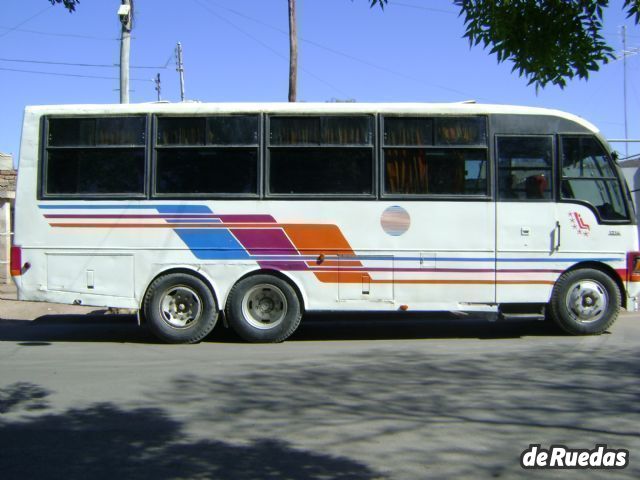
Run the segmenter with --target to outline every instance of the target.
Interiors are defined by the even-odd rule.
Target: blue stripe
[[[154,209],[161,214],[208,214],[213,213],[209,207],[202,205],[124,205],[120,204],[108,205],[87,205],[83,204],[79,205],[47,205],[39,205],[39,209],[54,210],[140,210],[150,210]]]
[[[219,259],[231,260],[238,259],[248,259],[249,255],[244,248],[228,230],[224,229],[174,229],[181,239],[198,259],[206,259],[210,260]]]

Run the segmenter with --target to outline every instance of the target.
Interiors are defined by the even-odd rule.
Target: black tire
[[[584,268],[566,272],[560,276],[553,290],[549,306],[552,319],[566,332],[575,335],[593,335],[600,334],[610,328],[617,318],[621,305],[621,292],[614,280],[607,274],[599,270],[588,268]]]
[[[259,274],[240,280],[232,289],[227,300],[226,313],[227,320],[232,328],[240,337],[249,342],[258,343],[271,343],[282,342],[295,332],[301,321],[301,308],[300,301],[295,291],[289,283],[273,275]]]
[[[201,280],[195,276],[184,273],[174,273],[158,277],[150,286],[145,296],[143,310],[149,329],[158,337],[167,343],[180,344],[190,344],[199,342],[209,334],[217,324],[218,312],[214,296],[209,287]]]

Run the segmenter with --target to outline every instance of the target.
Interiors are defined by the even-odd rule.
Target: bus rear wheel
[[[566,272],[560,276],[554,288],[549,306],[553,320],[565,331],[574,335],[589,335],[600,334],[607,330],[616,320],[621,306],[621,293],[613,278],[598,269],[584,268]]]
[[[301,321],[301,306],[297,294],[289,283],[273,275],[259,274],[240,280],[231,290],[227,303],[226,314],[229,324],[240,337],[249,342],[258,343],[273,343],[282,342],[295,332]]]
[[[174,273],[161,276],[151,284],[145,296],[143,311],[150,329],[155,335],[167,343],[182,344],[190,344],[199,342],[209,334],[216,325],[218,314],[215,300],[211,291],[205,283],[195,276],[183,273]]]

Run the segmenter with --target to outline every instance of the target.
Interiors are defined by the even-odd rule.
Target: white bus
[[[547,315],[570,334],[598,334],[611,327],[621,307],[635,311],[640,284],[640,257],[635,217],[627,188],[607,144],[594,126],[578,117],[553,110],[520,107],[471,104],[159,104],[28,107],[25,112],[17,189],[15,236],[11,265],[20,299],[135,309],[158,337],[173,343],[195,343],[210,333],[222,311],[226,322],[244,339],[254,342],[281,342],[296,330],[305,311],[456,311]]]

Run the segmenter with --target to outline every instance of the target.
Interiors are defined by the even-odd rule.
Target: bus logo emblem
[[[578,212],[570,212],[569,215],[571,224],[573,229],[577,231],[578,235],[583,235],[586,237],[588,237],[590,233],[590,225],[586,223]]]

